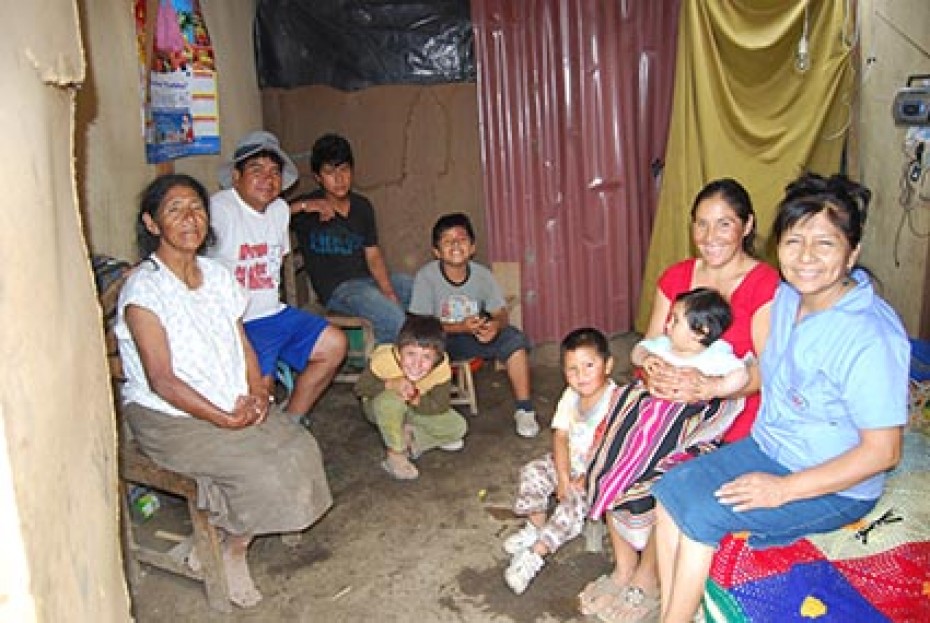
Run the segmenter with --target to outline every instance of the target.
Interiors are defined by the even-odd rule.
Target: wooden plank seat
[[[218,529],[209,522],[208,511],[197,508],[197,485],[193,478],[162,467],[146,456],[135,440],[124,434],[120,446],[120,494],[123,517],[124,548],[130,582],[138,582],[141,576],[140,563],[202,582],[210,607],[221,612],[232,612],[222,555],[221,539]],[[186,502],[192,526],[192,548],[199,562],[198,569],[191,568],[183,558],[179,559],[170,552],[164,552],[140,545],[133,532],[133,524],[128,505],[128,490],[130,484],[140,485],[183,498]]]

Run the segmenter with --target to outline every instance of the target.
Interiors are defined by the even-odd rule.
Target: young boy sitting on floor
[[[433,253],[437,259],[422,267],[415,276],[409,311],[414,314],[432,315],[439,318],[448,337],[448,352],[455,361],[477,358],[503,361],[516,400],[515,419],[517,433],[523,437],[534,437],[540,432],[531,398],[528,338],[518,329],[508,324],[508,313],[501,289],[488,268],[472,261],[476,248],[474,231],[468,216],[461,212],[439,217],[432,230]]]
[[[449,452],[463,449],[467,425],[465,419],[450,406],[451,368],[445,350],[445,336],[438,318],[411,315],[402,326],[394,344],[384,344],[377,346],[355,387],[355,392],[361,399],[365,416],[378,427],[386,448],[386,457],[381,466],[394,478],[400,480],[415,480],[420,473],[412,462],[424,452],[437,447]]]
[[[587,466],[593,450],[597,430],[616,398],[617,386],[610,377],[613,366],[607,339],[598,329],[582,328],[570,332],[562,341],[560,351],[563,372],[568,385],[559,401],[552,422],[553,431],[552,452],[528,463],[521,470],[518,494],[514,504],[514,513],[529,517],[524,527],[504,541],[503,549],[513,557],[504,575],[506,583],[517,595],[522,593],[544,564],[543,557],[556,551],[560,546],[579,535],[583,527],[588,508],[585,491]],[[550,499],[554,494],[558,502],[551,516],[546,520]]]

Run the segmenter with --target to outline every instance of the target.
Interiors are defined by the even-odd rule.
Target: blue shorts
[[[257,356],[262,375],[269,376],[274,374],[278,360],[282,360],[289,366],[299,372],[305,368],[315,345],[319,337],[328,324],[325,318],[288,306],[276,314],[244,322],[245,332]]]
[[[791,502],[777,508],[734,512],[731,507],[718,501],[714,493],[721,485],[749,472],[761,472],[784,476],[792,472],[763,453],[756,442],[750,437],[676,466],[652,487],[652,493],[673,519],[680,530],[692,540],[714,547],[729,533],[749,531],[748,545],[757,548],[787,545],[807,535],[832,531],[862,518],[875,506],[876,500],[861,500],[834,494]]]
[[[506,326],[495,339],[487,343],[482,343],[469,333],[451,334],[447,335],[447,350],[451,359],[457,361],[475,358],[488,359],[495,359],[503,363],[514,353],[520,350],[529,350],[530,346],[529,340],[522,331],[511,326]]]

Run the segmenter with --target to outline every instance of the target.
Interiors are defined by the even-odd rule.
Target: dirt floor
[[[264,599],[255,609],[222,614],[210,610],[199,583],[150,569],[132,590],[137,622],[185,621],[438,622],[582,621],[576,609],[576,595],[586,583],[611,568],[607,550],[587,553],[584,538],[578,538],[554,554],[523,596],[514,596],[502,579],[508,558],[501,548],[502,539],[523,524],[510,511],[520,465],[547,452],[552,440],[547,426],[563,386],[555,348],[548,344],[533,353],[534,397],[543,431],[536,439],[523,439],[514,434],[512,401],[505,374],[488,364],[476,373],[480,414],[470,418],[465,450],[453,454],[436,450],[419,458],[420,479],[412,482],[393,481],[379,466],[383,451],[376,429],[365,421],[348,384],[333,385],[313,412],[312,432],[320,442],[335,502],[328,514],[304,534],[299,544],[291,548],[274,535],[256,539],[249,552],[251,570]],[[163,496],[161,509],[140,527],[151,536],[158,531],[179,534],[188,531],[183,506]],[[615,376],[624,381],[629,369],[628,352],[637,335],[617,337],[612,344],[617,360]]]

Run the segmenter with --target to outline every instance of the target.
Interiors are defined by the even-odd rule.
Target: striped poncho
[[[641,381],[634,381],[625,387],[621,396],[599,428],[597,445],[588,470],[588,500],[590,504],[589,517],[599,520],[607,510],[621,509],[635,516],[652,512],[655,503],[651,495],[651,484],[674,465],[693,456],[716,448],[719,441],[742,409],[744,399],[726,400],[719,399],[688,404],[659,399],[650,395]]]

